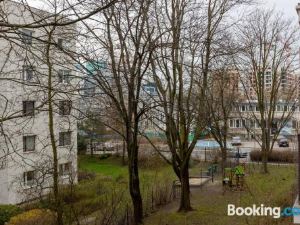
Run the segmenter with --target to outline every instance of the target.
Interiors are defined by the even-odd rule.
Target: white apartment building
[[[260,125],[256,119],[260,119],[260,114],[256,99],[250,102],[242,102],[237,105],[236,109],[232,113],[231,118],[228,122],[229,126],[229,134],[232,136],[239,136],[245,139],[251,139],[255,137],[253,136],[261,135],[261,130]],[[285,125],[281,130],[280,135],[288,137],[292,137],[298,134],[300,126],[300,107],[291,102],[287,103],[281,102],[277,102],[274,115],[274,120],[271,125],[271,132],[276,132],[280,125],[278,123],[287,117],[287,121]],[[291,116],[288,116],[292,109],[294,111]]]
[[[48,64],[46,51],[49,27],[45,28],[26,28],[10,29],[9,32],[1,33],[0,40],[0,191],[0,204],[15,204],[39,197],[49,192],[52,186],[53,162],[52,146],[50,141],[48,103],[47,104],[48,90],[49,69],[51,66],[52,76],[52,93],[51,98],[53,103],[54,117],[54,130],[58,155],[60,183],[77,182],[77,128],[75,112],[72,108],[74,101],[72,93],[76,84],[76,79],[71,76],[75,74],[73,64],[63,51],[75,52],[74,26],[56,28],[51,39],[50,56]],[[13,24],[29,24],[51,14],[34,8],[24,8],[21,4],[10,1],[0,2],[0,20]]]

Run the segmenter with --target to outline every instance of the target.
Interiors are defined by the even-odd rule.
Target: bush
[[[153,153],[150,155],[140,155],[139,158],[139,165],[141,168],[148,169],[153,169],[161,167],[167,164],[166,163],[157,153]]]
[[[94,180],[96,176],[96,174],[92,172],[84,171],[79,171],[78,174],[78,180],[79,182],[83,180]]]
[[[101,155],[100,154],[99,159],[106,159],[112,156],[112,154],[108,153],[106,153]]]
[[[11,218],[8,224],[9,225],[55,225],[56,222],[55,217],[56,219],[55,213],[51,212],[53,211],[42,209],[33,209],[20,214],[15,216]]]
[[[292,163],[294,163],[296,158],[296,152],[292,151],[271,151],[273,152],[269,153],[268,161],[271,162]],[[250,153],[250,157],[252,161],[262,161],[262,153],[261,151],[255,150]]]
[[[8,222],[10,218],[20,213],[21,213],[21,209],[19,207],[12,205],[0,205],[0,225],[4,225],[6,221],[7,222]]]

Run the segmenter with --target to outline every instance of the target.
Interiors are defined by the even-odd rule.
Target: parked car
[[[278,140],[278,146],[281,147],[289,147],[288,139],[284,138],[282,138]]]

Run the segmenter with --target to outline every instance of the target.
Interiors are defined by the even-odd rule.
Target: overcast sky
[[[264,3],[265,7],[270,7],[272,8],[273,6],[278,10],[282,11],[286,16],[295,20],[297,20],[297,14],[295,8],[298,3],[300,3],[300,0],[259,0],[263,5]]]
[[[298,20],[297,15],[295,8],[298,3],[300,3],[300,0],[255,0],[258,2],[264,7],[270,8],[275,7],[276,10],[282,11],[287,18],[290,18],[296,21]],[[28,0],[28,2],[33,6],[37,6],[35,7],[41,8],[41,3],[41,1],[37,0]],[[46,9],[44,5],[42,8]]]

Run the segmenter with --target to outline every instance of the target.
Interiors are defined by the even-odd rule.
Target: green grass
[[[279,206],[283,208],[288,206],[292,206],[294,199],[294,190],[296,178],[295,166],[269,166],[270,174],[261,174],[257,165],[247,165],[245,172],[246,172],[245,187],[243,191],[236,191],[226,190],[225,193],[220,181],[220,177],[217,176],[214,183],[209,183],[202,187],[193,189],[191,195],[192,206],[194,210],[186,214],[177,212],[179,202],[176,200],[166,205],[160,203],[165,197],[170,195],[172,181],[176,179],[174,173],[169,165],[158,161],[154,158],[148,158],[140,164],[139,172],[140,180],[140,185],[144,206],[144,210],[148,215],[145,219],[145,225],[217,225],[285,225],[292,224],[291,218],[274,219],[270,217],[239,217],[235,216],[231,217],[227,216],[227,205],[232,204],[245,207],[255,204],[275,207]],[[97,175],[94,180],[84,180],[72,187],[66,186],[62,194],[62,197],[65,203],[64,215],[66,224],[72,224],[76,219],[76,215],[80,215],[80,220],[85,216],[89,217],[96,216],[99,223],[105,224],[105,216],[111,216],[115,220],[116,224],[124,219],[124,215],[127,211],[127,207],[131,205],[131,200],[128,187],[128,167],[121,164],[121,158],[112,157],[107,159],[99,159],[99,157],[79,156],[79,170],[93,172]],[[209,164],[199,163],[201,164],[194,163],[190,171],[190,176],[196,176],[200,174],[200,171],[206,171]],[[155,197],[154,205],[159,204],[153,208],[152,198]]]
[[[270,172],[269,174],[261,174],[258,168],[255,169],[250,167],[246,169],[247,174],[246,181],[246,186],[244,191],[232,191],[228,190],[224,193],[220,182],[214,184],[210,183],[200,189],[192,191],[192,205],[195,210],[186,214],[176,212],[178,206],[178,202],[175,202],[164,210],[161,210],[157,213],[152,215],[146,219],[145,225],[163,225],[167,224],[178,225],[195,225],[199,224],[204,225],[263,225],[275,224],[282,225],[292,224],[292,217],[286,218],[274,219],[271,217],[241,217],[235,216],[231,217],[227,216],[227,204],[233,204],[245,207],[255,204],[275,207],[279,206],[282,208],[293,205],[294,198],[293,195],[293,189],[296,179],[295,166],[269,166]]]
[[[116,220],[122,219],[127,207],[131,208],[131,200],[129,192],[128,173],[128,167],[122,165],[121,158],[112,157],[105,159],[101,159],[98,157],[80,156],[78,162],[80,171],[86,171],[93,172],[97,175],[94,180],[83,180],[71,190],[67,187],[63,195],[66,202],[65,207],[65,214],[66,222],[74,222],[74,215],[80,215],[81,217],[94,215],[100,220],[111,213],[114,213],[113,218]],[[151,211],[152,198],[159,199],[159,201],[166,195],[170,196],[171,186],[172,182],[175,178],[174,174],[170,166],[164,163],[160,164],[156,164],[157,161],[153,164],[158,166],[149,167],[144,164],[141,167],[139,171],[140,183],[140,188],[143,200],[144,208],[145,212]],[[115,207],[117,208],[114,212],[110,211]]]
[[[82,155],[80,156],[79,157],[79,170],[93,172],[106,176],[110,176],[114,178],[116,178],[120,176],[125,176],[128,174],[128,170],[127,166],[123,166],[121,162],[121,158],[115,158],[101,159],[97,156],[93,157]]]

